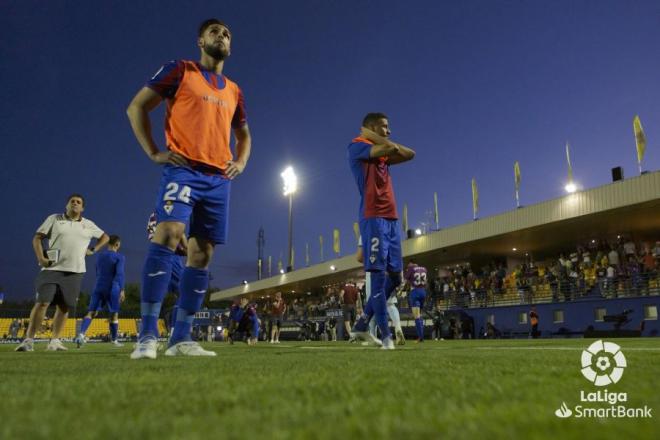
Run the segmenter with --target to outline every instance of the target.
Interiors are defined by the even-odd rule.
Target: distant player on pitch
[[[125,299],[124,288],[124,275],[125,257],[118,252],[121,246],[120,236],[111,235],[109,239],[107,249],[100,252],[97,257],[96,264],[96,282],[94,290],[91,296],[88,312],[82,322],[79,334],[75,340],[79,349],[86,341],[86,333],[93,319],[98,315],[98,311],[107,308],[109,315],[109,327],[112,345],[119,347],[124,346],[118,340],[118,333],[119,323],[118,316],[121,302]]]
[[[390,166],[411,160],[415,154],[413,150],[389,140],[390,132],[388,117],[381,113],[368,113],[363,120],[360,136],[354,139],[348,147],[348,160],[361,197],[359,213],[360,233],[363,239],[364,266],[371,278],[371,294],[362,315],[353,328],[353,335],[361,339],[371,339],[367,330],[368,323],[373,314],[381,332],[383,349],[394,349],[394,345],[388,325],[387,300],[401,281],[402,261],[400,229],[390,174]]]
[[[426,296],[427,272],[426,268],[418,265],[411,259],[406,268],[405,275],[406,282],[410,286],[411,290],[408,297],[409,306],[411,307],[415,323],[417,339],[418,343],[424,341],[424,320],[421,314],[423,309]]]
[[[259,335],[260,324],[255,305],[249,303],[249,298],[243,297],[236,303],[230,308],[230,322],[228,332],[228,340],[232,345],[237,337],[241,340],[246,339],[247,345],[256,345]]]

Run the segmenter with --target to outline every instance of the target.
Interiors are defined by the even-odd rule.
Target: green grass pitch
[[[619,383],[606,387],[609,392],[627,392],[627,407],[652,407],[652,419],[598,418],[558,418],[554,413],[564,401],[569,408],[580,404],[580,390],[597,391],[581,374],[580,355],[594,340],[578,339],[551,340],[429,341],[419,345],[411,343],[390,352],[343,342],[263,344],[254,347],[216,343],[203,345],[219,353],[216,358],[167,358],[162,355],[155,361],[128,359],[133,344],[118,349],[107,344],[88,344],[79,350],[69,343],[69,352],[45,352],[45,344],[37,344],[33,353],[14,353],[15,345],[0,345],[0,439],[76,439],[80,438],[137,439],[297,439],[378,439],[382,438],[459,439],[629,439],[660,438],[660,339],[612,339],[621,346],[628,365]],[[593,403],[593,407],[609,407],[607,403]]]

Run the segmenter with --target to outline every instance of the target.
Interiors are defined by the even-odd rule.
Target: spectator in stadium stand
[[[342,307],[342,312],[344,324],[346,331],[346,335],[350,334],[351,329],[355,321],[357,314],[358,290],[355,284],[351,283],[347,283],[340,289],[339,296]]]
[[[279,344],[280,329],[283,321],[284,321],[284,314],[286,311],[286,305],[282,297],[281,292],[276,292],[275,297],[271,304],[270,314],[271,320],[270,344]]]
[[[539,337],[538,324],[539,326],[539,318],[535,306],[532,306],[530,311],[529,313],[531,328],[531,334],[530,332],[531,337],[535,339]]]
[[[609,264],[615,266],[615,267],[619,265],[619,254],[615,247],[611,247],[610,251],[607,256],[608,256],[608,260]]]
[[[41,270],[35,279],[36,301],[30,315],[29,327],[26,332],[26,337],[15,351],[33,351],[33,341],[36,331],[40,328],[48,307],[52,302],[57,306],[53,322],[52,338],[46,349],[50,351],[58,351],[67,350],[60,340],[70,308],[74,308],[77,302],[81,284],[86,269],[85,256],[93,255],[103,248],[109,240],[108,235],[90,220],[82,217],[84,209],[84,198],[79,194],[73,194],[68,197],[64,214],[51,214],[37,230],[32,241],[33,250]],[[47,252],[44,251],[42,242],[45,238],[49,238],[49,248]],[[97,239],[95,246],[88,248],[92,237]]]
[[[623,247],[624,253],[627,257],[631,255],[636,255],[636,246],[632,239],[629,239],[624,242]]]
[[[606,296],[611,297],[616,297],[616,281],[617,275],[615,266],[610,264],[607,268],[606,273]]]
[[[337,325],[337,319],[333,316],[328,320],[328,324],[327,329],[329,335],[329,339],[334,342],[338,341],[337,340],[337,333],[336,329]]]
[[[649,250],[643,255],[642,259],[644,270],[646,273],[650,273],[654,271],[656,267],[656,258],[655,258],[650,250]]]

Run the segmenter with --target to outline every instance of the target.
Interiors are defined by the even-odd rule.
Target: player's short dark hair
[[[114,235],[110,235],[108,243],[109,245],[113,245],[113,246],[120,242],[120,236],[116,235],[112,234]]]
[[[85,205],[85,201],[83,196],[81,194],[77,193],[72,193],[74,194],[70,194],[67,198],[67,205],[71,199],[75,197],[78,198],[82,199],[82,203],[83,207]]]
[[[362,127],[367,127],[368,125],[372,125],[378,122],[378,120],[383,119],[390,119],[384,113],[376,112],[372,113],[368,113],[364,118],[362,122]]]
[[[210,18],[201,23],[198,29],[198,37],[202,36],[206,29],[212,25],[217,24],[223,26],[228,29],[230,28],[223,22],[218,19],[214,18]]]

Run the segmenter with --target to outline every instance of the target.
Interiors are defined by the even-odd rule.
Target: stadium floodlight
[[[422,234],[422,230],[420,228],[416,228],[418,229],[414,229],[416,230],[414,231],[416,236],[421,236]]]
[[[565,187],[565,191],[570,194],[576,192],[577,188],[577,187],[574,182],[570,181]]]
[[[284,274],[285,273],[284,269],[280,269],[279,273],[280,271],[280,274]]]
[[[289,197],[289,232],[288,255],[288,262],[286,270],[288,272],[293,271],[293,260],[292,237],[293,233],[292,228],[292,205],[293,195],[297,190],[298,183],[297,178],[292,166],[288,166],[281,174],[283,181],[283,195]]]
[[[242,284],[247,285],[248,285],[248,281],[246,280],[244,280],[243,279]]]
[[[284,186],[283,187],[283,195],[286,196],[293,194],[297,191],[297,177],[292,167],[288,166],[281,174],[283,181]]]
[[[330,268],[331,271],[335,271],[336,270],[336,266],[335,265],[331,265]]]
[[[511,249],[513,250],[512,251],[516,252],[517,250],[517,248],[515,247]]]

